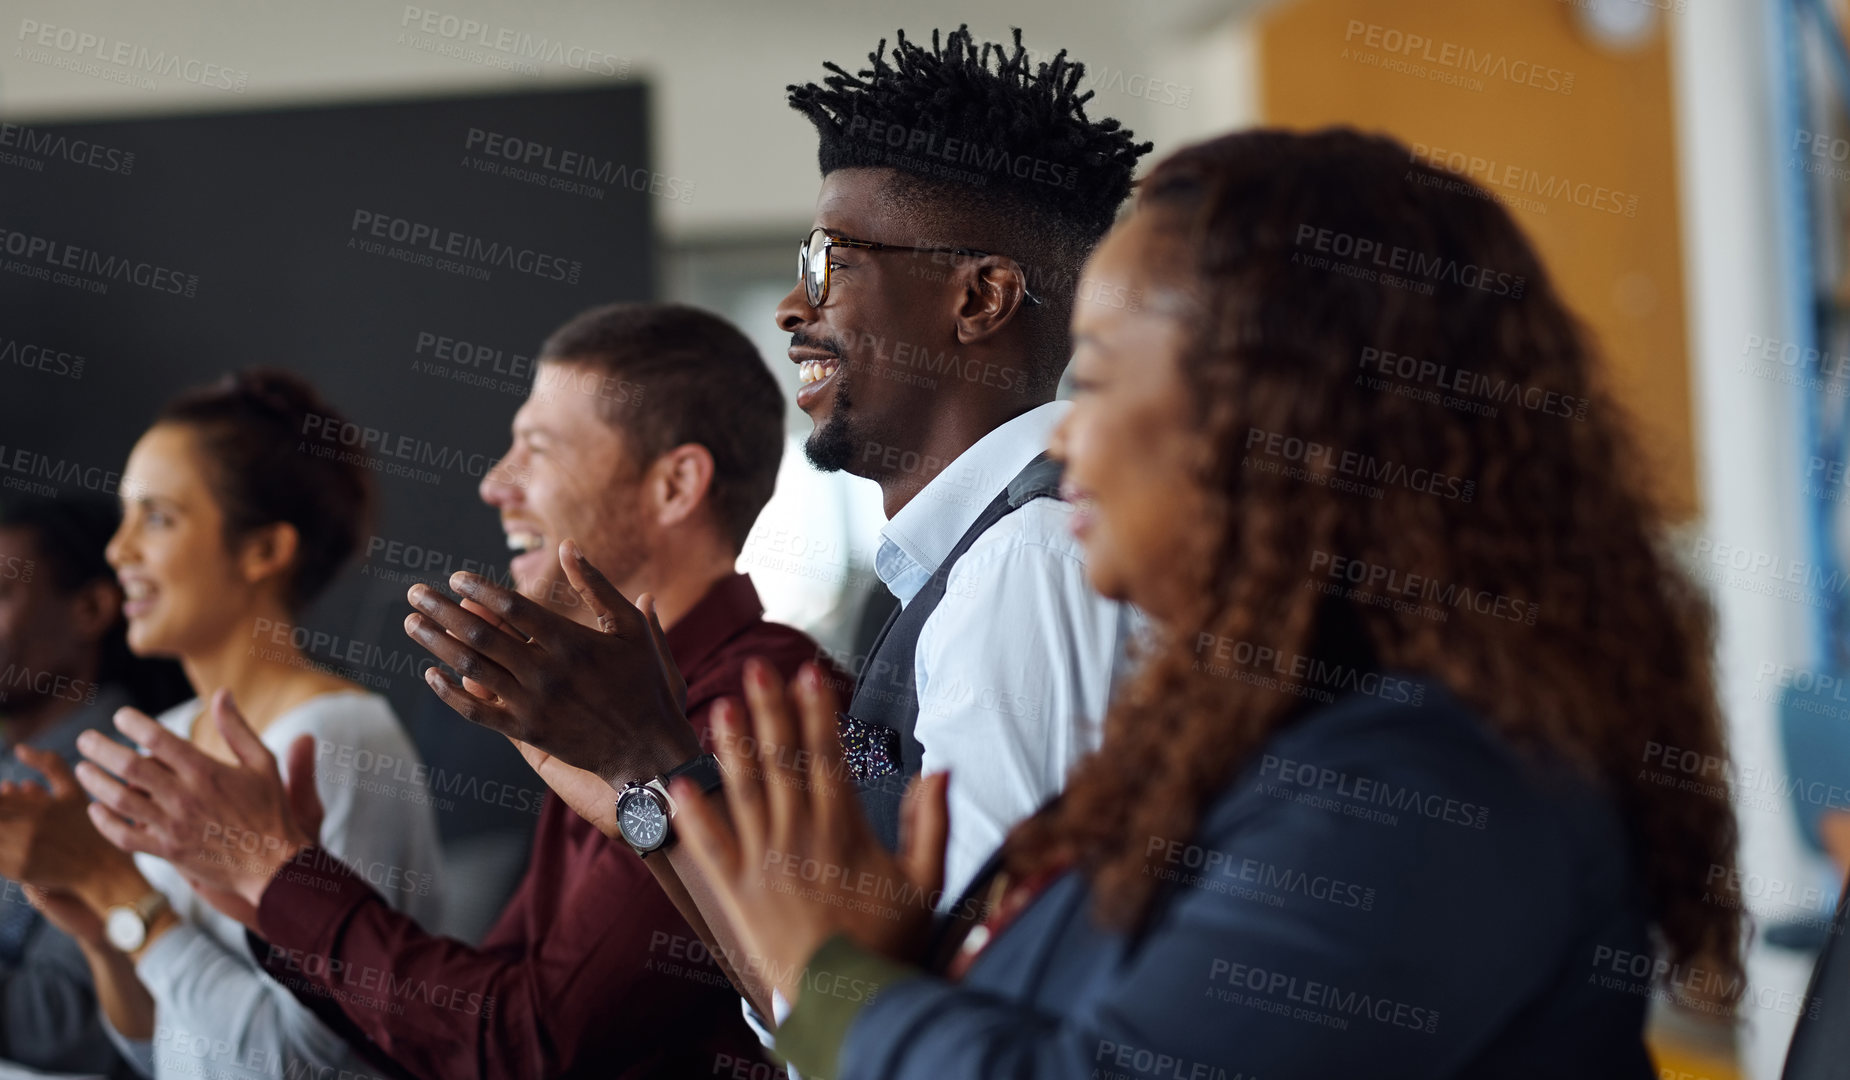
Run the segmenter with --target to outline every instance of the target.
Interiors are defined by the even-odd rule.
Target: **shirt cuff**
[[[335,934],[358,906],[379,895],[341,861],[318,846],[308,847],[276,872],[258,902],[257,934],[278,948],[316,951],[331,945]]]
[[[775,1031],[773,1025],[760,1016],[749,1000],[741,997],[742,1013],[746,1022],[763,1046],[768,1050],[775,1046]]]
[[[856,1018],[889,985],[924,974],[918,969],[861,948],[843,934],[835,934],[812,955],[803,974],[803,990],[788,1017],[777,1029],[774,1049],[786,1061],[807,1076],[832,1080],[837,1076],[840,1051]]]
[[[176,974],[185,970],[193,961],[189,958],[201,932],[196,925],[181,921],[172,925],[157,939],[143,950],[135,965],[135,974],[151,995],[159,999],[171,993]]]

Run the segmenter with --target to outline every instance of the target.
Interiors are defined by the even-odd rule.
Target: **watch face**
[[[668,830],[668,814],[655,793],[647,789],[636,789],[626,792],[620,799],[617,806],[617,824],[622,835],[633,847],[645,851],[655,850],[665,842]]]
[[[123,906],[110,909],[107,913],[105,924],[105,936],[112,946],[123,952],[131,952],[143,945],[146,935],[146,927],[140,915],[130,907]]]

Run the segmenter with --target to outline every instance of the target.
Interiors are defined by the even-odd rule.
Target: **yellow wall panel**
[[[1590,329],[1607,364],[1608,383],[1633,418],[1663,498],[1677,517],[1693,516],[1697,508],[1668,49],[1661,16],[1656,35],[1644,46],[1621,54],[1600,48],[1582,34],[1570,3],[1538,0],[1299,0],[1271,10],[1259,25],[1261,98],[1265,123],[1300,128],[1342,123],[1385,132],[1445,156],[1450,165],[1498,193],[1542,253],[1557,288]]]

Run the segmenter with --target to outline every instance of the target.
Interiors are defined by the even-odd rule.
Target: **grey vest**
[[[857,680],[849,710],[838,719],[849,771],[857,782],[867,815],[886,848],[897,850],[901,800],[910,779],[921,772],[922,749],[914,733],[919,710],[914,658],[920,631],[944,595],[952,567],[985,531],[1010,513],[1036,498],[1057,497],[1062,467],[1042,454],[1029,463],[983,510],[910,603],[894,611],[878,635]]]

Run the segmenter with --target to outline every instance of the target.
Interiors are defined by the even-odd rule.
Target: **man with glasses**
[[[1069,529],[1076,509],[1057,500],[1058,470],[1040,455],[1065,405],[1052,400],[1070,352],[1067,332],[1078,267],[1111,222],[1140,150],[1113,120],[1087,122],[1079,99],[1062,90],[1068,69],[1034,73],[1018,39],[1013,56],[960,30],[928,51],[900,37],[890,65],[876,51],[872,71],[791,89],[791,103],[818,127],[823,180],[814,227],[799,250],[799,282],[776,310],[803,380],[796,402],[817,424],[805,448],[817,468],[852,472],[880,483],[887,517],[874,570],[901,603],[864,663],[842,727],[845,747],[877,833],[893,848],[905,782],[921,771],[952,773],[945,891],[954,898],[1013,825],[1061,789],[1068,766],[1096,743],[1127,613],[1088,590],[1081,550]],[[1013,127],[986,127],[985,111],[1016,117]]]

